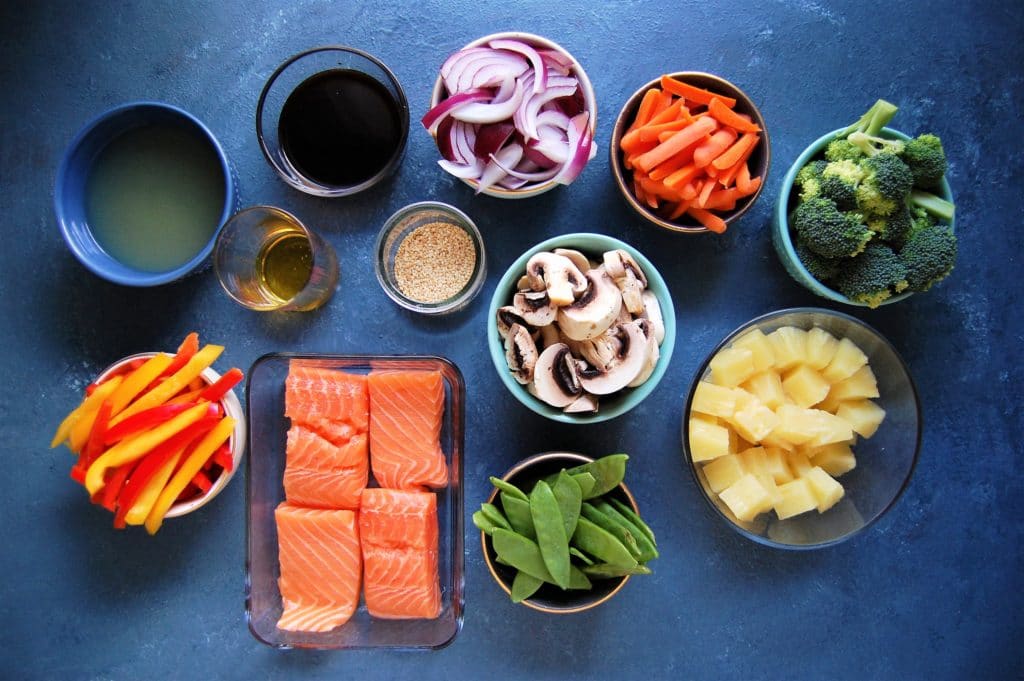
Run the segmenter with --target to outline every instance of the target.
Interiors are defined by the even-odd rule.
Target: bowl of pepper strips
[[[190,333],[175,353],[145,352],[122,358],[104,370],[86,389],[83,401],[60,423],[50,447],[66,444],[78,458],[69,476],[87,489],[92,502],[114,513],[114,528],[123,529],[129,525],[143,525],[150,534],[156,534],[165,518],[181,517],[204,506],[228,484],[239,464],[245,448],[246,428],[240,403],[232,389],[244,376],[236,367],[221,375],[211,366],[224,350],[223,346],[208,344],[200,348],[198,334]]]

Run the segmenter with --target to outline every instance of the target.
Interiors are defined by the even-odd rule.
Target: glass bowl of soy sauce
[[[375,57],[359,49],[343,46],[322,46],[293,55],[276,69],[263,88],[256,110],[257,137],[265,158],[286,183],[302,192],[323,197],[348,196],[370,188],[389,176],[399,165],[405,149],[409,128],[409,109],[404,91],[392,71]]]

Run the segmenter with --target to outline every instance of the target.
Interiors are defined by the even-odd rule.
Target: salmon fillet
[[[442,487],[447,485],[448,473],[446,461],[439,442],[444,405],[444,392],[443,379],[440,372],[408,371],[371,372],[367,380],[370,397],[370,411],[369,428],[371,464],[374,476],[382,487],[394,489],[407,489],[419,486]]]
[[[363,490],[359,519],[364,568],[364,597],[370,616],[387,619],[436,618],[441,612],[441,602],[438,568],[438,536],[436,495],[431,492],[415,492],[375,488]]]
[[[356,435],[364,431],[360,431],[348,423],[341,421],[335,421],[325,418],[305,418],[294,416],[291,423],[299,425],[313,432],[337,446],[345,445]]]
[[[316,433],[300,425],[294,425],[288,430],[286,450],[286,464],[283,482],[287,501],[299,505],[322,508],[358,509],[361,501],[361,492],[367,485],[369,469],[368,461],[367,434],[355,434],[345,445],[336,446]]]
[[[346,422],[362,433],[367,430],[369,405],[366,376],[307,366],[293,360],[289,366],[289,373],[285,382],[285,416],[295,420],[308,422],[320,419]]]
[[[348,622],[358,605],[361,579],[361,557],[357,514],[349,510],[308,509],[284,502],[274,510],[278,533],[280,571],[279,586],[283,602],[283,613],[277,625],[282,630],[312,632],[328,631]]]

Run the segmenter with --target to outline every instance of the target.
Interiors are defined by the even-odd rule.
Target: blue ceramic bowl
[[[542,242],[528,250],[513,263],[499,281],[492,297],[488,313],[488,345],[492,361],[502,382],[516,399],[533,411],[552,420],[575,424],[584,424],[602,422],[624,414],[642,402],[656,387],[665,373],[671,360],[676,334],[676,320],[671,294],[662,276],[645,256],[629,245],[615,238],[595,233],[574,233],[555,237]],[[613,395],[601,396],[597,413],[568,413],[547,404],[529,393],[526,387],[515,380],[510,371],[505,356],[504,344],[498,332],[496,318],[498,308],[511,303],[518,279],[525,273],[528,260],[534,254],[557,248],[576,249],[590,256],[598,256],[608,250],[623,249],[633,256],[642,268],[648,279],[648,289],[654,293],[660,305],[665,328],[665,336],[660,348],[660,355],[654,370],[646,382],[635,388],[626,388]]]
[[[118,284],[143,287],[167,283],[183,277],[205,262],[211,252],[221,227],[231,214],[236,204],[236,188],[229,160],[215,137],[205,125],[186,111],[165,103],[141,101],[118,106],[100,115],[85,126],[75,137],[67,148],[56,177],[54,204],[60,230],[68,246],[79,261],[96,275]],[[219,161],[224,188],[224,199],[222,211],[207,243],[192,259],[173,269],[156,272],[137,269],[118,261],[101,247],[90,230],[86,208],[86,184],[96,158],[111,142],[124,133],[140,127],[155,124],[178,127],[201,138],[215,153]]]
[[[853,301],[813,277],[803,265],[796,253],[789,224],[789,216],[796,207],[797,195],[793,190],[796,175],[808,163],[818,158],[822,158],[826,147],[842,129],[837,129],[820,137],[805,149],[789,169],[783,181],[775,208],[772,230],[772,239],[777,255],[788,273],[794,280],[818,296],[837,302],[853,306],[868,307],[865,303]],[[907,140],[912,138],[903,133],[889,128],[883,128],[879,136],[890,139]],[[943,177],[938,194],[947,201],[954,202],[948,181]],[[886,299],[881,305],[891,304],[908,298],[913,292],[906,292]],[[950,223],[950,228],[955,229],[955,218]]]

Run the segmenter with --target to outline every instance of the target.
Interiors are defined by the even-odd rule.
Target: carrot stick
[[[693,202],[684,200],[677,203],[675,207],[666,219],[671,220],[675,220],[682,216],[690,207]]]
[[[748,193],[751,184],[751,180],[748,163],[744,161],[740,166],[739,170],[736,176],[736,186],[741,192]]]
[[[689,146],[699,141],[707,134],[713,131],[717,125],[713,118],[701,118],[685,129],[671,133],[671,137],[653,149],[636,158],[636,166],[648,173],[656,166]]]
[[[644,126],[662,124],[679,119],[680,115],[680,110],[684,108],[684,101],[681,99],[674,99],[666,108],[652,117]]]
[[[714,166],[720,170],[724,170],[731,167],[739,161],[741,156],[749,150],[752,150],[759,140],[758,134],[753,133],[744,133],[736,142],[720,155],[712,162]]]
[[[711,101],[708,106],[708,113],[724,125],[729,126],[740,132],[748,132],[755,133],[760,132],[760,127],[745,119],[728,107],[716,96]]]
[[[729,186],[738,173],[742,165],[746,162],[756,146],[757,145],[752,146],[743,153],[737,163],[724,172],[724,179],[720,174],[720,181],[723,179],[728,181],[723,182],[723,186]],[[713,163],[711,167],[714,167]]]
[[[718,233],[724,232],[727,226],[724,220],[711,212],[703,209],[690,207],[686,212],[693,217],[704,226],[711,231]]]
[[[694,149],[694,163],[700,168],[707,166],[718,156],[731,146],[737,137],[737,133],[728,128],[716,131],[708,140]]]
[[[677,170],[692,162],[692,149],[685,149],[656,167],[648,176],[653,180],[660,181],[666,178]]]
[[[663,90],[691,101],[707,105],[713,98],[717,98],[730,109],[735,106],[737,100],[725,96],[713,93],[707,90],[696,87],[675,79],[667,75],[663,75],[660,82]]]
[[[715,187],[715,182],[708,180],[704,184],[698,196],[698,203],[699,207],[704,208],[711,193]]]
[[[634,156],[644,153],[654,148],[657,144],[657,140],[642,140],[640,136],[641,131],[647,128],[642,128],[632,131],[622,138],[620,143],[620,147],[626,154]]]
[[[696,178],[702,170],[691,163],[675,171],[665,178],[664,183],[669,186],[675,189],[679,189]]]
[[[652,116],[654,107],[660,102],[661,96],[661,91],[657,88],[652,88],[646,92],[638,108],[638,112],[632,128],[635,129],[647,124]]]
[[[680,196],[687,201],[692,201],[696,199],[698,194],[698,189],[696,183],[691,182],[684,185],[680,191]]]
[[[641,186],[649,197],[652,196],[670,201],[679,201],[680,197],[678,192],[670,187],[660,182],[654,181],[648,178],[641,178],[640,181]]]
[[[643,142],[656,141],[661,133],[667,131],[675,131],[680,130],[690,125],[689,121],[682,119],[665,123],[655,124],[649,124],[636,132],[639,138]]]
[[[760,187],[762,182],[761,177],[756,177],[751,180],[749,185],[746,190],[739,190],[739,196],[741,197],[750,195],[756,192]]]

